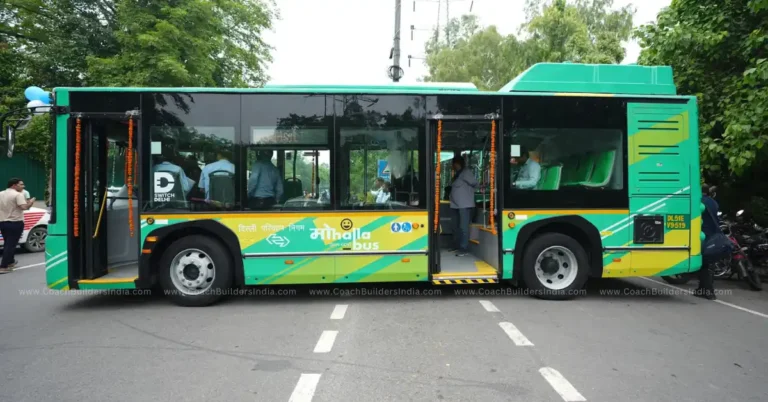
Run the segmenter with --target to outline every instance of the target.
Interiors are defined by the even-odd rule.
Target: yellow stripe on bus
[[[595,210],[587,209],[567,209],[559,210],[561,209],[539,210],[514,209],[503,211],[506,213],[512,212],[516,214],[548,215],[568,215],[581,214],[585,215],[606,214],[629,214],[629,209],[593,209]]]
[[[250,218],[280,218],[303,217],[307,217],[307,212],[263,213],[236,213],[218,214],[157,214],[159,215],[149,214],[141,215],[141,220],[151,218],[155,220],[162,219],[187,219],[191,220],[208,219],[213,219],[225,217],[229,219]],[[342,218],[353,217],[358,214],[363,212],[380,216],[417,216],[426,215],[427,211],[402,211],[358,210],[360,211],[338,212],[327,212],[313,211],[312,214],[318,217],[338,217]]]
[[[137,277],[125,278],[105,279],[101,279],[79,280],[78,281],[79,284],[111,284],[132,283],[139,278]]]

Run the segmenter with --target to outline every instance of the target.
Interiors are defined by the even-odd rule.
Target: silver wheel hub
[[[28,235],[27,240],[27,244],[28,242],[32,248],[37,249],[41,248],[44,244],[45,240],[47,236],[47,232],[37,229],[38,230],[33,229]]]
[[[578,271],[578,263],[574,253],[566,247],[560,246],[551,246],[542,251],[537,257],[535,267],[536,276],[540,283],[550,290],[561,290],[569,286],[575,281]]]
[[[211,258],[204,252],[198,249],[187,249],[177,254],[172,261],[170,269],[172,281],[176,289],[187,295],[197,295],[203,293],[211,287],[215,278],[215,266]]]

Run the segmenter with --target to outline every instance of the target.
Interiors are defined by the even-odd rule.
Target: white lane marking
[[[500,311],[492,302],[484,300],[480,300],[479,303],[484,307],[486,311],[491,312],[500,312]]]
[[[14,268],[14,271],[19,270],[35,267],[45,265],[45,262],[41,263],[39,263],[25,266],[19,267]]]
[[[544,367],[538,370],[544,378],[562,398],[564,401],[568,402],[587,401],[584,397],[555,369],[548,367]]]
[[[512,340],[517,346],[534,346],[512,323],[508,322],[500,322],[499,325]]]
[[[332,348],[336,337],[339,331],[323,331],[319,340],[318,341],[314,350],[314,353],[326,353],[330,352]]]
[[[322,374],[301,374],[300,378],[295,387],[293,392],[288,402],[308,402],[312,401],[316,388]]]
[[[348,306],[349,305],[336,305],[331,315],[330,319],[334,320],[338,320],[343,319],[347,310]]]
[[[756,311],[740,306],[731,303],[718,300],[714,300],[714,302],[737,309],[746,312],[756,315],[760,317],[768,319],[768,314],[766,314]],[[662,285],[667,287],[676,289],[692,295],[693,293],[692,291],[665,283],[650,278],[644,277],[639,277],[639,278],[658,284]]]

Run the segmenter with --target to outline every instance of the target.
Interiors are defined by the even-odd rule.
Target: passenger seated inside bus
[[[231,161],[231,152],[224,150],[217,153],[217,158],[216,162],[205,165],[200,175],[199,188],[204,191],[206,201],[212,200],[224,203],[234,203],[234,180],[235,166]],[[215,188],[215,195],[212,199],[211,187]]]
[[[282,200],[284,190],[283,185],[283,178],[280,177],[280,171],[272,163],[273,151],[269,150],[258,150],[256,154],[256,160],[253,165],[252,169],[247,185],[248,202],[251,209],[260,210],[270,209],[274,205],[280,200]]]
[[[522,147],[520,149],[520,156],[516,158],[514,156],[510,162],[519,166],[517,173],[512,179],[512,187],[518,189],[532,189],[537,186],[541,178],[541,167],[538,162],[530,158],[530,153],[526,148]]]
[[[179,195],[181,199],[174,199],[173,201],[184,201],[195,184],[195,181],[189,178],[181,167],[171,162],[174,158],[174,153],[170,148],[166,148],[162,151],[162,155],[155,155],[154,157],[153,174],[159,172],[166,172],[171,174],[174,178],[179,180],[180,189],[182,193],[175,195]],[[174,186],[172,192],[176,192],[178,188],[177,183],[172,183]]]
[[[382,177],[379,177],[375,180],[374,187],[370,192],[374,197],[374,202],[377,204],[385,204],[390,198],[390,189],[391,183],[385,181]]]

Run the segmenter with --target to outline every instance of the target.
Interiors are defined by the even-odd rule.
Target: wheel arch
[[[227,250],[231,259],[234,275],[233,281],[235,286],[240,286],[245,283],[243,258],[239,240],[232,230],[217,221],[210,219],[205,219],[186,222],[160,227],[150,232],[146,237],[156,237],[158,241],[152,242],[143,241],[142,250],[152,250],[149,254],[142,253],[142,261],[139,278],[142,287],[151,287],[156,281],[156,267],[162,257],[160,250],[166,249],[169,245],[181,238],[193,235],[202,235],[211,237],[220,242]]]
[[[516,239],[513,277],[522,278],[522,267],[524,250],[531,240],[544,233],[552,232],[565,234],[573,238],[583,247],[589,259],[589,277],[602,277],[603,264],[602,253],[602,241],[598,229],[591,223],[583,217],[575,215],[567,215],[548,218],[526,224],[521,228]]]

